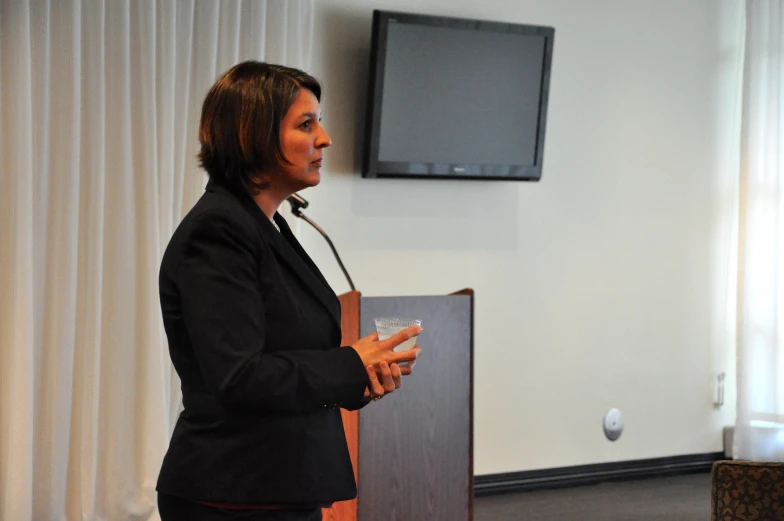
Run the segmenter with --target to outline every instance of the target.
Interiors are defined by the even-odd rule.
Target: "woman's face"
[[[280,135],[282,150],[285,157],[290,163],[281,162],[279,168],[279,174],[270,180],[273,185],[277,185],[289,194],[308,187],[317,185],[320,181],[320,169],[322,165],[323,149],[331,145],[330,138],[320,123],[321,112],[319,102],[313,93],[306,89],[302,88],[281,122]]]

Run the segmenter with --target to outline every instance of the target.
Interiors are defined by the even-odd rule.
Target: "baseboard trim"
[[[726,459],[723,452],[708,453],[595,464],[516,472],[474,476],[474,496],[481,496],[513,492],[519,492],[550,488],[595,484],[607,481],[613,481],[648,478],[710,471],[713,462]]]

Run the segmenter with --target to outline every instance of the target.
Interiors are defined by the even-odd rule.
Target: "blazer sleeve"
[[[176,276],[182,304],[183,321],[190,338],[199,367],[207,386],[227,409],[303,412],[312,411],[331,404],[354,403],[360,400],[368,380],[360,358],[354,349],[298,350],[265,354],[265,323],[264,303],[259,286],[256,257],[260,242],[255,238],[256,230],[248,223],[232,217],[228,211],[212,210],[197,216],[190,236],[186,241]]]
[[[364,396],[359,397],[361,398],[350,401],[342,402],[341,405],[342,408],[351,411],[353,411],[361,409],[370,403],[372,400],[368,398],[364,398]]]

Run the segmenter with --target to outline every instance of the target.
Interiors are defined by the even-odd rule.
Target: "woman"
[[[397,364],[416,360],[420,347],[397,353],[392,348],[421,331],[416,325],[383,342],[372,335],[341,349],[340,305],[332,290],[276,210],[293,192],[319,184],[324,149],[332,142],[320,122],[320,85],[315,79],[296,69],[251,61],[238,64],[219,78],[204,100],[199,135],[201,164],[210,177],[205,193],[174,232],[164,255],[159,278],[161,305],[172,361],[182,381],[184,409],[178,420],[158,479],[159,505],[162,520],[321,520],[321,507],[355,497],[356,490],[339,408],[356,409],[400,386],[402,376],[412,370]]]

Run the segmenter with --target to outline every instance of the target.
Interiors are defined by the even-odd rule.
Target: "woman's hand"
[[[384,395],[392,392],[401,386],[402,382],[402,374],[400,366],[394,363],[389,365],[385,362],[380,362],[378,372],[373,365],[368,365],[366,368],[370,384],[366,387],[364,395],[365,399],[370,399],[377,400]],[[379,381],[379,373],[381,376],[381,381]]]
[[[360,339],[356,343],[351,346],[359,355],[365,367],[371,365],[380,370],[380,362],[385,362],[389,365],[394,364],[410,363],[415,361],[421,350],[420,346],[415,346],[410,349],[398,352],[394,352],[394,348],[405,341],[420,334],[422,330],[421,326],[414,325],[404,329],[389,338],[382,340],[378,340],[378,333],[373,333]],[[411,370],[410,364],[406,369],[405,365],[401,368],[402,374],[410,374]]]

